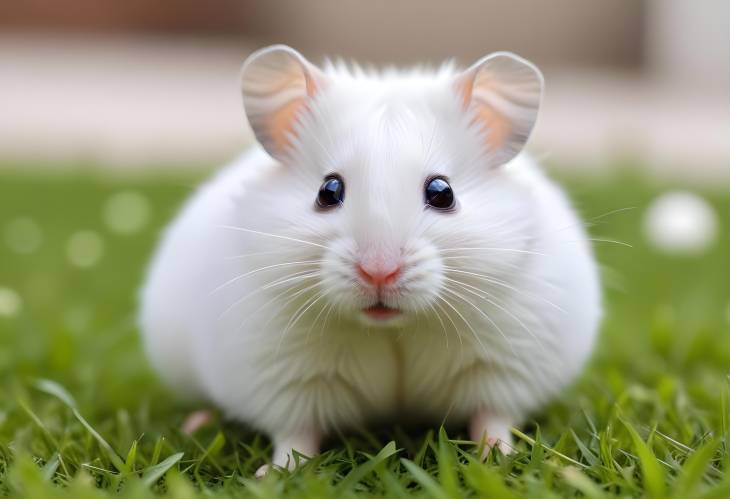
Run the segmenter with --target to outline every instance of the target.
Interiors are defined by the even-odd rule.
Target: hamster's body
[[[559,190],[525,153],[475,179],[452,171],[448,177],[459,199],[458,210],[471,210],[464,220],[439,213],[420,215],[398,205],[411,201],[406,188],[393,188],[398,199],[389,205],[389,196],[358,198],[357,174],[344,172],[345,185],[353,184],[338,212],[323,213],[308,204],[307,174],[292,174],[289,163],[256,146],[198,190],[164,235],[142,294],[141,324],[148,353],[161,375],[179,394],[213,402],[230,417],[265,431],[275,440],[274,464],[285,465],[293,447],[307,454],[317,452],[321,435],[383,419],[414,419],[429,423],[469,423],[476,439],[486,432],[493,442],[509,442],[509,429],[551,398],[575,378],[590,353],[601,314],[599,278],[583,225]],[[380,266],[390,240],[404,262],[397,272],[403,287],[393,299],[383,283],[376,284],[378,305],[372,305],[364,290],[347,296],[358,274],[348,277],[337,258],[346,254],[367,263],[359,248],[376,238]],[[360,312],[373,307],[405,311],[393,320],[363,319]],[[341,237],[335,225],[342,223],[349,198],[354,206],[347,223],[360,225],[354,237]],[[401,142],[387,155],[395,164],[382,170],[391,178],[399,160],[396,152],[409,147]],[[404,218],[390,216],[388,210],[397,210]],[[435,244],[413,243],[426,237]],[[408,292],[418,296],[408,303]]]

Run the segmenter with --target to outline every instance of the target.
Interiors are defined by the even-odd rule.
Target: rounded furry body
[[[468,113],[462,113],[448,83],[454,72],[365,75],[329,68],[330,87],[315,98],[294,129],[296,138],[285,159],[274,158],[258,145],[198,189],[163,236],[141,296],[141,327],[148,355],[164,379],[181,395],[211,401],[231,417],[271,434],[276,443],[297,441],[298,435],[321,435],[383,419],[414,418],[424,422],[462,424],[478,413],[494,414],[511,425],[519,423],[576,378],[591,351],[601,315],[600,279],[583,225],[560,190],[525,153],[503,165],[493,166]],[[404,311],[396,320],[381,325],[362,316],[361,310],[374,303],[374,291],[358,280],[354,267],[371,249],[380,259],[396,254],[403,269],[396,289],[377,291],[379,301]],[[453,214],[425,208],[421,197],[424,179],[435,172],[448,178],[459,202]],[[343,177],[346,187],[343,206],[325,213],[313,203],[321,179],[333,170]],[[287,453],[277,452],[274,463],[281,464]]]

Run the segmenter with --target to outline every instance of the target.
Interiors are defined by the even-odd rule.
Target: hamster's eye
[[[455,197],[451,187],[446,179],[442,177],[432,177],[425,182],[425,201],[427,205],[440,210],[449,210],[455,207]]]
[[[330,208],[338,206],[344,201],[344,181],[338,175],[330,175],[325,178],[323,183],[320,188],[316,202],[318,207],[323,208]]]

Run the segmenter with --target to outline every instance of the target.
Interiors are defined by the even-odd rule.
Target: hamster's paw
[[[274,467],[274,465],[269,464],[265,464],[261,466],[260,466],[255,473],[255,478],[260,479],[264,478]]]
[[[291,471],[295,469],[297,464],[297,460],[294,456],[294,451],[301,455],[300,462],[303,460],[302,456],[311,457],[319,453],[322,437],[320,432],[313,430],[303,430],[293,435],[285,437],[274,437],[274,451],[271,464],[266,464],[259,467],[255,474],[255,478],[263,478],[274,468],[283,468]]]
[[[207,426],[216,420],[216,414],[214,410],[208,409],[194,411],[188,415],[181,425],[181,432],[188,436],[192,435],[202,428]]]
[[[511,435],[506,437],[500,438],[496,438],[488,437],[485,442],[486,444],[481,457],[482,460],[485,460],[491,451],[496,448],[505,456],[512,454],[515,450],[513,445],[513,441]]]
[[[504,455],[508,455],[514,453],[513,441],[511,433],[511,424],[510,420],[487,410],[483,410],[474,414],[470,421],[470,438],[478,444],[484,443],[481,458],[482,460],[486,459],[490,452],[496,448]]]

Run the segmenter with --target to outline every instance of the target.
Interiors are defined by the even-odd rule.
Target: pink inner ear
[[[280,149],[287,148],[290,144],[290,138],[294,127],[300,115],[306,108],[308,98],[314,97],[318,91],[318,85],[308,72],[303,74],[306,92],[306,96],[298,97],[291,100],[272,113],[267,124],[269,139]],[[287,82],[286,86],[290,86],[292,82]],[[302,77],[298,74],[297,79]]]
[[[267,125],[269,138],[276,144],[277,148],[283,149],[290,145],[290,136],[299,114],[306,106],[305,97],[299,97],[288,102],[272,114]]]
[[[474,85],[477,74],[472,72],[468,75],[459,79],[456,84],[457,90],[462,97],[464,111],[473,108],[475,115],[473,123],[478,125],[483,131],[485,135],[485,140],[491,151],[498,150],[505,146],[512,132],[512,127],[508,119],[486,102],[484,98],[474,94]]]
[[[474,106],[476,113],[474,121],[481,126],[486,136],[486,141],[491,151],[499,150],[505,146],[512,132],[512,127],[508,119],[493,108],[487,104],[474,99],[472,102]]]
[[[306,85],[307,95],[311,98],[317,94],[319,90],[318,85],[314,78],[310,74],[306,74]]]

